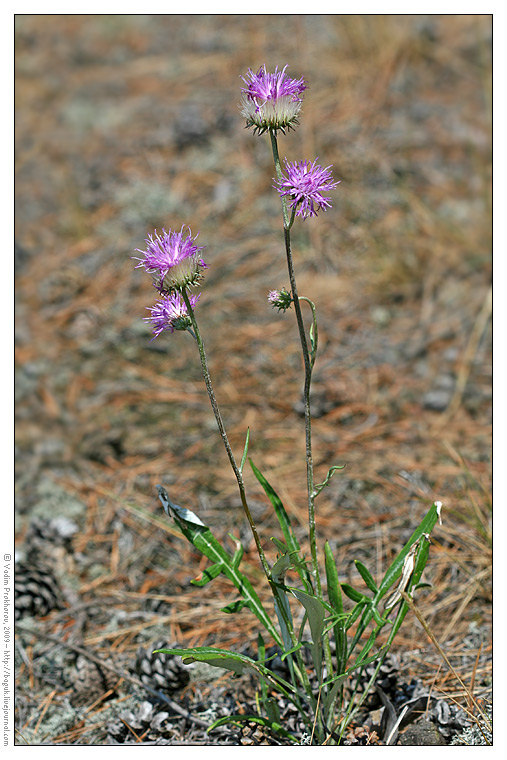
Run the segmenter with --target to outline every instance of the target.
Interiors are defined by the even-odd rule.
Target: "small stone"
[[[441,389],[435,389],[426,393],[423,398],[423,405],[425,409],[442,412],[448,407],[452,397],[452,391]]]
[[[433,724],[427,721],[421,721],[410,726],[399,736],[398,745],[409,746],[434,746],[447,744],[444,738]]]
[[[372,321],[379,327],[386,327],[391,321],[391,314],[389,310],[385,307],[381,306],[376,306],[371,309],[370,313]]]

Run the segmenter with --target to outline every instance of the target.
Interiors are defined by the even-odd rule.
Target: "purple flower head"
[[[196,236],[192,238],[191,230],[182,226],[180,232],[163,230],[161,236],[156,232],[145,241],[147,245],[146,250],[135,249],[143,254],[144,258],[135,257],[139,262],[136,268],[142,267],[153,276],[154,285],[162,295],[167,295],[173,291],[194,285],[201,279],[201,269],[208,267],[199,255],[203,248],[195,245]]]
[[[268,296],[268,300],[271,305],[279,311],[285,311],[291,306],[292,302],[292,297],[290,293],[284,288],[281,290],[273,290],[269,292]]]
[[[147,307],[151,312],[151,316],[143,319],[153,325],[153,336],[152,340],[160,335],[164,330],[168,330],[172,333],[176,330],[187,330],[191,325],[191,320],[186,306],[180,293],[174,292],[158,301],[153,307]],[[190,305],[194,308],[201,294],[189,295]]]
[[[291,129],[297,124],[302,101],[301,94],[307,87],[303,78],[297,79],[290,78],[286,73],[287,65],[280,72],[276,66],[274,73],[268,73],[264,64],[255,74],[250,68],[245,77],[241,76],[246,86],[241,88],[242,92],[242,99],[240,105],[241,114],[247,119],[247,127],[254,126],[254,132],[262,134],[269,129],[275,132],[279,129],[285,133],[285,128]]]
[[[339,182],[334,182],[330,170],[331,166],[324,168],[317,164],[315,159],[312,163],[305,161],[290,163],[284,158],[286,171],[288,176],[279,181],[275,181],[275,186],[281,197],[287,196],[291,198],[290,206],[293,211],[297,209],[296,215],[301,216],[305,219],[312,216],[317,216],[317,212],[331,207],[330,198],[324,197],[322,193],[336,188]]]

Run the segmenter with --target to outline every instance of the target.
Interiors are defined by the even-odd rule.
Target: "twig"
[[[173,711],[186,718],[198,726],[205,728],[209,728],[210,724],[194,716],[187,710],[171,699],[162,693],[157,691],[146,685],[139,679],[134,676],[129,675],[122,672],[115,666],[108,663],[81,647],[63,641],[52,635],[31,629],[22,625],[17,624],[16,628],[21,631],[47,640],[59,645],[63,646],[72,651],[83,656],[100,667],[112,671],[119,677],[139,687],[155,696],[160,700],[165,702]]]

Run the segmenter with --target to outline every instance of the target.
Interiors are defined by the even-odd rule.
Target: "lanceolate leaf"
[[[300,602],[304,607],[307,613],[312,637],[313,647],[313,655],[317,676],[320,682],[322,667],[322,637],[326,610],[318,598],[298,589],[290,588],[291,592]]]
[[[424,537],[429,535],[440,516],[441,504],[438,502],[433,504],[420,524],[413,533],[386,572],[377,592],[373,600],[369,600],[348,651],[352,652],[367,626],[378,609],[379,602],[384,597],[391,587],[402,575],[410,554],[419,541],[421,545],[417,550],[415,565],[409,585],[405,590],[409,590],[414,584],[419,582],[428,557],[429,547],[429,541]],[[399,610],[389,637],[389,642],[391,642],[399,629],[409,607],[403,602]]]
[[[324,548],[325,550],[325,566],[326,572],[328,597],[332,607],[340,617],[344,614],[342,594],[335,562],[330,545],[327,541]],[[344,621],[339,617],[337,622],[333,628],[336,646],[337,668],[339,673],[345,667],[347,656],[347,643],[345,625]]]
[[[376,584],[371,574],[364,564],[358,560],[354,560],[355,564],[358,571],[367,586],[373,593],[377,593],[378,589]]]
[[[283,642],[286,651],[292,648],[292,638],[293,628],[292,615],[286,593],[284,584],[286,571],[291,567],[291,560],[289,554],[284,553],[276,561],[271,571],[271,576],[277,587],[274,604],[276,613],[282,633]]]
[[[379,588],[378,599],[382,598],[401,575],[403,568],[405,558],[414,543],[421,538],[424,533],[430,534],[439,517],[440,511],[438,504],[434,503],[420,524],[406,543],[404,547],[397,556],[386,572]]]
[[[292,529],[289,517],[285,509],[281,500],[278,495],[250,458],[249,460],[252,470],[255,476],[263,488],[274,508],[287,544],[288,551],[291,552],[295,551],[300,553],[300,546]]]
[[[234,566],[232,558],[213,535],[208,527],[191,511],[174,505],[169,499],[166,491],[158,485],[159,497],[168,514],[172,513],[176,522],[187,539],[203,554],[213,562],[211,574],[215,578],[216,566],[219,565],[223,574],[234,584],[246,601],[247,606],[257,617],[278,644],[282,643],[280,635],[271,621],[250,581]]]
[[[158,652],[181,656],[184,664],[190,664],[194,662],[203,662],[212,666],[230,670],[237,674],[253,673],[267,680],[271,686],[282,692],[292,700],[291,694],[296,692],[294,687],[277,674],[272,673],[269,669],[252,659],[244,655],[213,647],[198,647],[185,649],[165,649],[154,650]]]
[[[363,594],[354,589],[353,587],[346,583],[342,583],[341,587],[343,591],[352,601],[357,602],[368,602],[371,600]]]
[[[242,457],[239,468],[240,473],[243,473],[244,466],[246,459],[248,451],[250,435],[250,429],[248,426],[246,437],[244,449]]]

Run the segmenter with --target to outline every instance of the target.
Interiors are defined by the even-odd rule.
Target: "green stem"
[[[284,236],[288,271],[302,351],[304,364],[304,400],[306,451],[308,507],[309,538],[312,561],[312,574],[314,578],[318,597],[323,601],[322,588],[319,570],[316,536],[315,511],[314,501],[315,497],[311,429],[310,391],[313,365],[315,361],[316,347],[315,343],[310,357],[297,286],[292,257],[290,232],[295,216],[295,208],[290,217],[285,196],[281,197],[284,225]],[[271,143],[277,178],[281,180],[283,176],[281,168],[276,135],[270,130]],[[332,672],[332,664],[329,638],[326,634],[324,638],[324,649],[327,668]],[[312,307],[314,331],[316,327],[316,316],[314,304],[308,299],[304,298]],[[318,338],[315,331],[314,338]]]
[[[185,288],[181,289],[181,294],[187,309],[192,325],[194,337],[198,345],[203,376],[208,394],[215,417],[229,460],[237,481],[243,508],[247,517],[256,545],[263,569],[273,594],[278,603],[281,613],[284,617],[284,621],[290,634],[293,646],[297,643],[290,620],[286,618],[280,591],[273,582],[270,569],[265,556],[253,518],[248,505],[243,478],[231,448],[212,385],[204,345],[191,303]],[[313,697],[311,687],[300,652],[296,652],[295,658],[298,663],[296,667],[297,674],[311,701]]]
[[[214,392],[209,371],[203,342],[191,303],[185,288],[182,288],[181,294],[186,306],[188,314],[192,323],[195,338],[197,342],[200,356],[202,371],[207,391],[223,443],[238,484],[242,505],[249,523],[252,532],[263,569],[268,580],[271,584],[270,569],[266,559],[254,521],[248,505],[243,478],[231,448],[221,415]]]
[[[313,460],[312,453],[311,430],[310,393],[312,367],[298,293],[293,263],[291,248],[290,227],[294,218],[294,212],[290,220],[285,197],[281,197],[284,223],[284,236],[288,271],[303,356],[305,373],[304,386],[304,397],[306,445],[307,480],[309,527],[309,536],[312,560],[312,571],[319,597],[322,598],[322,594],[317,555],[315,524]],[[282,174],[276,136],[270,131],[271,142],[277,177],[280,181]]]

